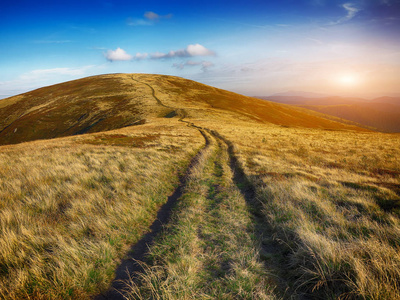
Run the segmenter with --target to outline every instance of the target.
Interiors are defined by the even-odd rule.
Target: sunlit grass
[[[127,281],[126,299],[277,299],[273,294],[274,282],[267,273],[260,257],[260,249],[257,239],[254,239],[255,227],[249,208],[243,196],[233,181],[233,175],[229,163],[229,158],[226,144],[220,144],[209,136],[212,142],[207,150],[203,152],[196,165],[192,168],[186,184],[183,196],[179,200],[171,221],[149,251],[150,264],[142,264],[144,272],[136,275],[139,279]]]
[[[400,135],[372,133],[362,133],[260,126],[242,123],[241,126],[230,127],[212,124],[236,145],[236,152],[250,180],[256,188],[265,220],[274,227],[278,239],[282,241],[289,252],[286,270],[290,271],[293,281],[292,293],[304,293],[326,298],[347,297],[361,297],[367,299],[400,299],[400,220]]]
[[[136,242],[148,229],[158,209],[177,185],[179,174],[185,170],[188,162],[204,141],[198,133],[175,120],[124,129],[100,134],[2,147],[0,157],[0,298],[16,299],[33,297],[51,299],[72,297],[82,299],[106,289],[114,275],[114,271],[119,261],[132,243]]]
[[[52,87],[53,96],[44,90],[36,90],[31,96],[42,99],[43,103],[20,102],[21,97],[6,100],[3,121],[5,143],[78,133],[85,129],[101,131],[140,121],[138,126],[93,134],[0,147],[0,298],[13,299],[86,299],[108,289],[117,265],[130,246],[140,239],[153,221],[159,208],[176,187],[191,158],[205,143],[197,127],[188,127],[189,123],[216,131],[213,141],[193,168],[171,221],[150,249],[151,264],[145,265],[139,281],[130,282],[131,297],[162,299],[224,298],[321,298],[400,299],[400,136],[375,133],[356,127],[322,119],[318,115],[230,93],[174,77],[127,74],[101,77],[99,82],[88,78],[86,89],[76,82],[66,83],[65,87],[87,105],[81,107],[99,113],[87,117],[79,111],[79,104],[51,115],[42,109],[53,103],[49,98],[59,96],[62,109],[67,99],[57,87]],[[239,165],[232,168],[227,147],[219,134],[231,142]],[[255,199],[246,199],[239,189],[248,187],[255,191]],[[243,168],[247,179],[235,182],[232,172]],[[28,115],[9,127],[7,122],[18,119],[22,112]],[[25,125],[34,123],[34,116],[39,116],[36,128]],[[87,97],[99,97],[98,101],[87,102]],[[11,109],[19,102],[21,111]]]

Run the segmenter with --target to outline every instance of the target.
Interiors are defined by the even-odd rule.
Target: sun
[[[353,74],[344,74],[340,76],[339,76],[338,80],[341,85],[344,86],[349,86],[347,87],[355,86],[359,83],[359,79],[357,75]]]

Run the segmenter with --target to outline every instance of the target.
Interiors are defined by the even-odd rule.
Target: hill
[[[44,88],[0,102],[3,108],[13,114],[11,107],[17,110],[3,130],[6,145],[0,146],[0,299],[107,299],[343,299],[400,299],[400,170],[400,135],[376,132],[323,118],[321,114],[302,108],[246,97],[176,77],[139,74],[116,74],[92,77]],[[26,133],[13,140],[12,133]],[[60,137],[46,139],[49,132]],[[57,126],[71,129],[63,132]]]
[[[270,97],[293,97],[312,98],[321,98],[330,96],[326,94],[309,92],[299,91],[292,90],[292,91],[283,92],[274,94],[269,96]]]
[[[154,117],[172,117],[182,113],[182,109],[192,109],[191,114],[198,114],[209,113],[211,118],[215,112],[234,114],[239,117],[255,120],[262,123],[270,123],[286,126],[296,126],[312,128],[341,129],[362,130],[355,127],[326,119],[321,115],[291,107],[244,96],[208,86],[192,81],[176,77],[157,75],[133,74],[114,74],[90,77],[46,87],[16,96],[0,100],[0,144],[10,144],[39,139],[45,139],[111,130],[145,122],[146,119]],[[158,98],[152,97],[156,92]]]
[[[364,125],[372,127],[384,132],[400,132],[400,106],[384,103],[364,103],[360,104],[340,105],[299,105],[299,106],[322,113],[353,121]]]
[[[293,96],[285,96],[277,95],[279,96],[257,97],[258,98],[279,103],[295,105],[332,105],[353,104],[363,102],[367,102],[368,100],[360,98],[346,97],[333,96],[325,97],[315,97]]]
[[[327,97],[317,98],[313,97],[285,96],[272,96],[268,97],[258,97],[261,99],[265,99],[271,101],[293,105],[311,110],[339,118],[345,119],[372,128],[385,132],[400,132],[400,99],[395,97],[383,97],[370,100],[359,98],[337,97]]]
[[[380,97],[372,100],[373,103],[387,103],[396,105],[400,105],[400,97]]]

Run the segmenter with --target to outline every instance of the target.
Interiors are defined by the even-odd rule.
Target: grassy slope
[[[182,197],[170,223],[166,229],[150,250],[151,265],[145,265],[145,271],[140,277],[140,283],[128,282],[128,298],[138,299],[275,299],[273,292],[274,280],[266,271],[260,256],[260,247],[256,238],[253,220],[247,203],[234,181],[226,144],[208,133],[207,138],[210,142],[207,149],[199,159],[199,163],[192,169]]]
[[[249,182],[233,181],[227,158],[227,149],[221,139],[216,139],[213,147],[185,188],[186,193],[179,203],[168,231],[162,235],[152,249],[153,261],[143,279],[146,283],[130,291],[144,297],[159,287],[154,298],[164,295],[174,295],[176,289],[190,296],[241,298],[290,297],[333,298],[339,295],[375,299],[399,297],[399,232],[400,136],[365,132],[355,127],[326,120],[302,110],[263,101],[263,105],[249,98],[175,77],[139,75],[114,75],[97,77],[112,82],[113,93],[121,93],[120,86],[130,90],[128,104],[140,109],[141,115],[132,109],[132,118],[146,118],[147,124],[107,132],[0,147],[0,225],[1,229],[0,298],[86,298],[106,288],[113,276],[113,270],[130,243],[139,240],[154,218],[157,210],[177,183],[177,173],[182,172],[189,160],[204,142],[198,130],[172,118],[153,118],[157,116],[178,116],[198,126],[215,130],[232,142]],[[236,188],[249,184],[257,193],[257,218]],[[0,103],[5,108],[18,104],[21,98],[10,98]],[[102,112],[119,112],[104,104]],[[155,280],[148,286],[146,278]]]
[[[179,108],[208,108],[237,113],[254,120],[288,126],[297,126],[313,128],[346,129],[358,130],[355,126],[351,126],[325,119],[310,112],[283,105],[243,96],[184,79],[170,76],[135,74],[115,74],[95,76],[46,87],[0,101],[0,144],[11,144],[26,141],[50,138],[115,129],[143,122],[146,118],[167,115],[172,111],[168,108],[158,105],[145,82],[156,87],[157,93],[161,99],[171,99],[164,102],[168,106]]]
[[[36,90],[0,101],[0,138],[1,144],[10,144],[39,139],[45,139],[115,129],[143,122],[146,117],[163,114],[165,109],[159,107],[152,97],[147,91],[146,87],[132,82],[124,83],[125,75],[102,75],[68,82]]]
[[[207,125],[220,132],[234,143],[237,153],[251,183],[256,188],[260,205],[259,209],[264,215],[264,222],[272,227],[277,240],[282,242],[280,252],[285,253],[286,259],[275,275],[290,278],[289,293],[295,297],[305,294],[306,298],[329,299],[344,297],[370,299],[400,299],[400,289],[398,283],[400,279],[400,243],[399,239],[400,225],[400,143],[399,135],[390,134],[324,131],[316,129],[294,129],[242,123],[234,127],[222,122],[212,124],[208,121]]]
[[[355,130],[366,131],[358,127],[326,119],[322,115],[301,109],[296,108],[289,105],[279,104],[267,101],[240,95],[227,91],[215,88],[192,81],[176,77],[159,76],[155,81],[153,78],[141,78],[147,82],[153,82],[158,95],[162,99],[168,104],[175,107],[192,108],[199,108],[199,103],[204,108],[220,111],[227,111],[241,115],[255,121],[293,127],[294,126],[310,128],[319,128],[341,130]]]
[[[132,244],[141,238],[155,218],[158,209],[178,184],[178,174],[183,172],[191,156],[201,147],[203,140],[198,132],[175,120],[164,119],[154,123],[90,135],[26,143],[1,147],[0,164],[0,299],[57,299],[64,298],[85,299],[107,288],[114,275],[114,271],[119,260]]]

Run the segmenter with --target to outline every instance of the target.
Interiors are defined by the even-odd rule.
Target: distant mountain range
[[[292,90],[292,91],[277,93],[270,95],[270,97],[280,96],[285,97],[295,97],[314,98],[320,98],[327,97],[331,96],[331,95],[319,93],[308,92],[300,91],[296,91]]]
[[[322,113],[359,123],[366,126],[372,127],[384,132],[400,132],[400,97],[388,97],[388,96],[376,98],[371,100],[362,98],[350,97],[329,96],[321,97],[315,97],[319,94],[312,93],[291,91],[292,92],[281,93],[268,96],[256,97],[258,98],[279,103],[294,105]]]

